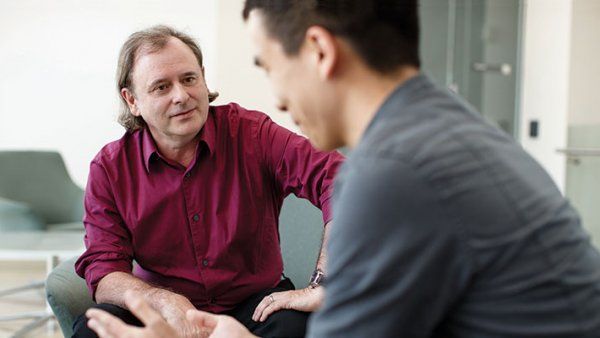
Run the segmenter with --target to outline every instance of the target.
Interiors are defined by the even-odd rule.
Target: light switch
[[[539,121],[537,120],[531,120],[529,124],[529,136],[532,138],[538,138],[539,134]]]

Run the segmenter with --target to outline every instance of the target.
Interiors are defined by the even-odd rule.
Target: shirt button
[[[198,214],[194,214],[196,215],[193,215],[193,219],[194,221],[198,221],[199,219],[199,218]]]
[[[209,260],[205,259],[202,261],[202,265],[206,267],[207,265],[208,267],[208,261]]]
[[[185,178],[189,178],[191,175],[188,171],[185,175]]]

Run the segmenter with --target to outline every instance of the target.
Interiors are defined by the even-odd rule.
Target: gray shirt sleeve
[[[430,337],[446,312],[460,296],[469,280],[472,266],[458,221],[445,210],[438,199],[437,188],[409,164],[397,160],[366,157],[347,164],[334,210],[334,221],[328,249],[329,261],[324,307],[313,316],[309,325],[309,337]]]

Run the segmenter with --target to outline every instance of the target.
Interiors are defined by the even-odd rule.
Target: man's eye
[[[191,76],[189,77],[184,78],[184,83],[189,84],[194,84],[196,81],[196,77]]]
[[[155,87],[155,91],[163,91],[167,89],[169,87],[165,84],[161,85],[159,85]]]

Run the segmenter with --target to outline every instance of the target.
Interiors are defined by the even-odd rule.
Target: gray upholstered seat
[[[319,210],[306,201],[290,196],[285,201],[280,218],[280,226],[281,244],[284,261],[285,275],[291,278],[297,288],[305,287],[315,266],[321,239],[323,227],[321,214]],[[65,337],[70,337],[72,333],[72,326],[76,317],[85,312],[93,303],[88,293],[84,280],[75,274],[73,265],[75,258],[60,264],[48,277],[46,285],[47,297],[49,303],[58,320]]]
[[[61,229],[83,231],[82,217],[83,209],[83,190],[74,183],[69,176],[63,160],[59,153],[51,151],[0,151],[0,232],[7,231],[40,231]]]
[[[56,235],[58,231],[67,232],[71,238],[79,238],[80,244],[83,239],[83,225],[82,221],[83,207],[83,190],[74,183],[70,177],[60,154],[52,151],[0,151],[0,236],[5,239],[11,234],[20,236],[26,232],[34,238],[49,238],[51,232]],[[28,319],[33,321],[18,331],[18,335],[23,334],[50,318],[49,314],[42,312],[36,315],[30,314],[13,314],[9,316],[2,316],[1,320]],[[31,289],[44,287],[43,280],[0,291],[3,296],[20,292]],[[9,242],[25,250],[30,249],[31,243]],[[66,247],[72,247],[73,243],[67,243]],[[52,258],[47,258],[53,262]]]

